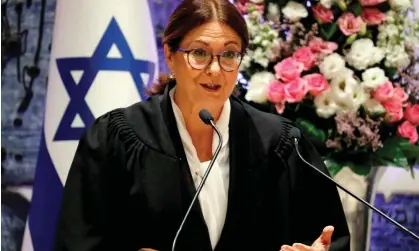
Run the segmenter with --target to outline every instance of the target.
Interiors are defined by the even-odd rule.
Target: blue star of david
[[[135,59],[123,34],[115,19],[113,17],[110,23],[91,57],[60,58],[56,60],[58,70],[64,85],[70,97],[70,101],[59,124],[57,131],[54,137],[54,141],[63,140],[79,140],[86,128],[80,127],[72,127],[71,125],[78,113],[85,126],[89,126],[95,119],[95,118],[85,100],[86,95],[99,71],[103,70],[114,71],[125,71],[130,72],[142,100],[146,99],[146,95],[144,91],[144,85],[148,86],[152,80],[154,75],[155,64],[151,61]],[[107,56],[113,44],[119,49],[122,58],[108,58]],[[85,71],[77,85],[70,72],[75,70]],[[144,83],[141,77],[141,73],[149,74],[149,83]]]

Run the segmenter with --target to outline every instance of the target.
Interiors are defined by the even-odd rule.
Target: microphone
[[[210,112],[205,109],[203,109],[199,112],[199,116],[200,118],[205,124],[213,126],[213,127],[217,132],[217,128],[214,127],[216,126],[210,123],[214,120]]]
[[[357,200],[368,207],[382,216],[393,224],[395,225],[418,241],[419,241],[419,237],[396,221],[391,218],[382,212],[378,209],[367,202],[361,198],[357,196],[341,185],[329,176],[321,171],[317,168],[305,160],[300,153],[298,148],[298,144],[301,137],[301,134],[298,128],[294,127],[290,130],[290,135],[294,142],[294,145],[297,153],[299,157],[304,163],[308,165],[312,168],[317,172],[327,179],[332,182],[338,187],[343,190]]]
[[[219,140],[218,145],[212,158],[207,169],[206,170],[202,179],[193,198],[185,215],[177,232],[172,245],[172,251],[174,251],[176,246],[177,240],[182,229],[190,213],[193,206],[199,195],[208,176],[217,157],[221,149],[223,141],[222,136],[220,132],[214,123],[214,121],[213,117],[210,112],[205,109],[202,109],[199,113],[200,118],[206,125],[210,125],[215,131],[218,136]]]

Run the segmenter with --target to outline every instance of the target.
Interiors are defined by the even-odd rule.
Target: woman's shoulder
[[[247,103],[241,102],[243,107],[248,115],[252,126],[262,140],[266,144],[268,144],[268,148],[273,149],[282,155],[287,154],[290,151],[292,151],[292,140],[290,132],[293,127],[297,127],[294,122],[278,114],[263,111],[256,108]]]
[[[159,97],[153,97],[144,101],[138,102],[127,107],[119,108],[114,109],[98,117],[85,132],[83,138],[88,140],[90,142],[99,142],[104,146],[106,146],[108,152],[112,149],[118,148],[131,149],[145,146],[158,151],[160,147],[159,138],[159,128],[161,128],[162,119],[159,118],[158,105],[154,99]]]

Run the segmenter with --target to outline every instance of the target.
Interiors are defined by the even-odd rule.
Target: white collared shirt
[[[204,185],[198,198],[208,230],[213,250],[219,240],[224,224],[226,215],[229,183],[229,146],[228,142],[229,138],[230,102],[229,98],[225,103],[219,119],[216,124],[223,138],[223,144],[218,156]],[[200,162],[197,153],[190,136],[186,128],[183,116],[181,111],[174,101],[174,97],[175,87],[169,93],[175,117],[187,159],[196,189],[198,187],[210,162],[211,161]],[[217,134],[214,132],[212,147],[212,153],[214,154],[219,142]]]

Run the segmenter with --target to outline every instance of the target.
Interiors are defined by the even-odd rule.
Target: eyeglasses
[[[213,61],[213,57],[217,57],[220,67],[225,71],[230,72],[236,70],[240,65],[243,57],[242,53],[230,50],[219,53],[214,55],[205,50],[200,48],[196,49],[186,50],[182,48],[178,48],[178,52],[179,51],[186,53],[189,65],[193,68],[198,70],[202,70],[208,67]]]

